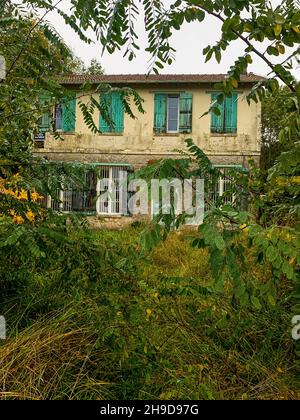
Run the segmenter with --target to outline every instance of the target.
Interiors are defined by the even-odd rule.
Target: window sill
[[[101,218],[102,219],[119,219],[126,216],[127,215],[117,214],[113,214],[101,213],[97,213],[97,216]]]
[[[110,132],[108,133],[98,133],[98,135],[103,136],[111,136],[109,137],[113,136],[120,137],[124,136],[124,133],[118,133]]]
[[[155,132],[154,135],[154,137],[178,137],[182,134],[184,133],[159,133]]]
[[[210,138],[215,137],[236,137],[239,135],[236,133],[210,133]]]
[[[75,131],[69,132],[67,132],[60,130],[55,131],[60,135],[74,135],[76,134]],[[55,133],[53,132],[47,132],[50,133],[52,135]]]

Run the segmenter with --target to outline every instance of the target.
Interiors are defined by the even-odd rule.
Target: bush
[[[278,292],[280,299],[276,306],[266,306],[259,309],[237,307],[227,294],[214,292],[210,289],[211,275],[206,251],[190,248],[189,233],[174,233],[149,254],[143,256],[139,247],[140,230],[131,228],[119,232],[78,230],[70,227],[64,234],[66,239],[58,246],[58,241],[47,239],[47,258],[37,258],[21,265],[16,251],[9,258],[11,273],[1,264],[1,281],[9,286],[15,272],[19,286],[7,288],[2,300],[10,336],[0,347],[0,366],[1,398],[68,399],[264,399],[298,399],[300,395],[299,382],[296,375],[299,364],[294,352],[290,329],[290,284],[284,284]],[[271,274],[255,266],[257,282],[263,282]]]

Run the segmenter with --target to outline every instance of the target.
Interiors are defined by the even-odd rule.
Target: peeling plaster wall
[[[184,138],[191,138],[210,158],[214,163],[223,164],[242,164],[246,166],[248,158],[252,157],[258,162],[260,157],[261,125],[261,109],[260,104],[252,103],[249,107],[245,98],[251,87],[247,85],[242,86],[238,92],[238,120],[237,135],[218,135],[210,133],[210,114],[200,118],[209,108],[211,97],[212,85],[196,84],[181,84],[137,85],[132,87],[141,95],[144,101],[145,114],[140,114],[132,104],[132,108],[137,118],[134,120],[125,114],[124,133],[120,135],[102,134],[91,134],[85,124],[77,100],[76,115],[76,124],[75,133],[62,134],[64,141],[56,140],[47,132],[44,149],[35,149],[35,154],[44,156],[51,160],[62,161],[129,163],[137,168],[152,160],[158,159],[168,156],[177,157],[181,155],[174,150],[185,150]],[[192,133],[187,135],[178,134],[158,135],[153,134],[154,110],[154,92],[178,93],[183,92],[191,92],[193,96],[193,110]],[[95,122],[99,127],[99,112],[95,112],[94,118]],[[80,98],[83,102],[88,103],[89,95]],[[97,99],[98,95],[92,95]]]

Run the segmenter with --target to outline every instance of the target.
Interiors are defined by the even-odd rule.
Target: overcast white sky
[[[225,53],[221,63],[219,64],[214,60],[204,64],[204,58],[202,54],[203,48],[209,44],[213,44],[219,38],[220,30],[220,26],[214,17],[207,17],[205,22],[185,24],[180,31],[175,31],[172,40],[172,45],[177,50],[176,57],[176,61],[170,66],[166,66],[162,73],[226,73],[233,62],[243,51],[244,44],[240,41],[236,41]],[[102,47],[92,34],[90,33],[91,38],[95,40],[94,44],[88,45],[81,41],[71,28],[66,25],[61,17],[55,11],[47,15],[47,19],[56,29],[77,56],[84,60],[85,63],[89,63],[92,58],[97,58],[102,64],[105,70],[106,74],[135,73],[147,73],[149,64],[148,61],[150,57],[145,51],[147,38],[145,33],[143,16],[140,16],[136,26],[141,49],[138,53],[137,58],[131,62],[124,58],[122,53],[117,52],[111,55],[106,52],[102,57]],[[266,76],[268,72],[268,67],[258,57],[249,68],[249,71]],[[61,6],[65,11],[69,11],[70,5],[69,0],[62,0]],[[171,0],[165,0],[166,6]],[[276,3],[279,0],[271,0]]]

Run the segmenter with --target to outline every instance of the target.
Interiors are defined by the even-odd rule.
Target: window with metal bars
[[[99,179],[100,177],[99,188],[99,198],[97,201],[97,213],[103,215],[127,215],[127,169],[121,166],[103,166],[100,168]]]
[[[94,171],[87,171],[85,175],[85,180],[84,185],[80,188],[70,188],[66,187],[65,190],[57,191],[57,195],[56,200],[48,196],[47,206],[55,211],[69,212],[73,212],[92,213],[96,212],[97,190],[97,177]]]
[[[225,204],[236,207],[240,209],[247,209],[247,196],[242,187],[235,184],[235,181],[233,175],[233,170],[242,173],[247,173],[247,169],[241,165],[232,165],[224,166],[216,165],[221,174],[219,178],[212,180],[212,186],[207,196],[206,206],[206,210],[210,209],[211,205],[215,205],[222,197],[222,204]]]
[[[127,172],[128,168],[121,166],[101,165],[98,171],[87,171],[85,175],[85,185],[81,188],[69,188],[67,187],[63,190],[57,192],[57,197],[54,199],[48,196],[47,201],[47,207],[55,211],[68,212],[95,213],[108,216],[119,215],[127,215]]]

